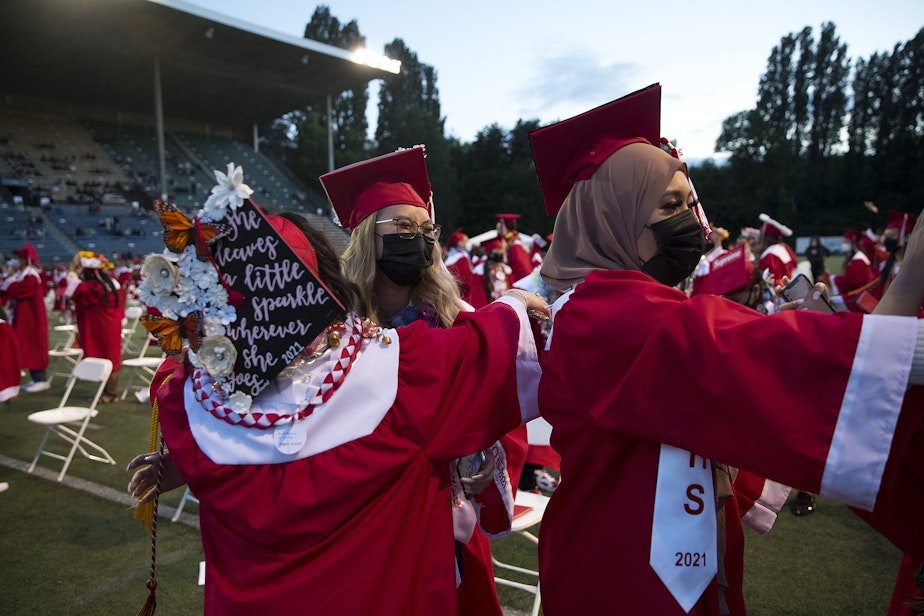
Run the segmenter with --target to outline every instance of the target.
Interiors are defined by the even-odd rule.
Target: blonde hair
[[[381,325],[390,326],[390,323],[383,323],[376,304],[374,282],[378,273],[375,238],[375,216],[368,216],[353,229],[349,242],[342,256],[344,275],[358,286],[361,292],[361,302],[364,309],[362,313]],[[455,279],[442,263],[442,252],[439,242],[433,244],[433,263],[425,272],[422,278],[411,286],[410,300],[419,310],[424,302],[433,308],[442,326],[447,327],[451,326],[462,306],[462,302]]]

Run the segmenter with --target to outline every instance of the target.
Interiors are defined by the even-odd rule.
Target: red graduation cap
[[[430,201],[432,194],[427,172],[423,146],[415,146],[371,159],[352,164],[321,176],[320,180],[334,209],[340,224],[351,230],[369,215],[390,205],[405,204],[425,208],[432,217]]]
[[[907,236],[914,228],[917,220],[917,215],[890,210],[888,213],[888,219],[886,229],[896,229],[898,232],[898,242],[900,246],[903,245]]]
[[[497,214],[497,218],[504,221],[504,222],[515,221],[522,217],[521,214],[511,213],[503,213],[501,214]]]
[[[631,143],[646,142],[659,148],[660,140],[661,88],[659,84],[653,85],[566,120],[535,130],[529,136],[539,182],[548,215],[556,215],[575,182],[589,178],[600,165],[617,150]]]
[[[25,260],[34,265],[39,264],[39,257],[36,248],[31,243],[25,242],[22,248],[18,248],[13,251],[15,255]]]
[[[742,289],[752,281],[754,276],[754,263],[748,258],[746,247],[742,245],[728,251],[714,260],[711,264],[709,273],[696,279],[693,290],[692,295],[708,294],[719,295],[727,295]]]
[[[281,216],[275,215],[266,215],[266,218],[274,229],[282,239],[295,253],[310,271],[317,277],[319,274],[317,256],[313,246],[303,232],[298,227],[295,223]]]
[[[480,244],[487,254],[493,250],[502,250],[504,247],[502,238],[497,237],[486,240]]]
[[[467,236],[464,232],[462,227],[459,227],[452,232],[447,241],[447,246],[451,247],[460,245]]]
[[[766,236],[775,238],[779,238],[783,236],[788,237],[793,235],[793,231],[786,225],[774,219],[765,213],[760,213],[759,218],[763,224],[762,229]]]
[[[844,233],[843,238],[850,241],[859,241],[862,236],[859,232],[853,229],[849,229]]]

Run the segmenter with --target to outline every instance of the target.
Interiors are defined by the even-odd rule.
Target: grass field
[[[11,484],[0,496],[0,612],[4,615],[122,615],[136,613],[148,595],[145,585],[150,569],[150,537],[132,517],[125,487],[130,477],[124,468],[129,459],[147,448],[151,409],[131,399],[103,407],[91,425],[91,438],[106,448],[119,463],[114,467],[76,457],[63,483],[55,481],[61,462],[43,457],[34,475],[25,472],[45,429],[26,420],[28,413],[57,405],[65,382],[60,376],[46,393],[24,394],[0,408],[0,480]],[[746,531],[746,595],[751,616],[885,615],[900,557],[899,552],[840,504],[819,498],[818,512],[800,519],[784,509],[773,531],[765,537]],[[203,589],[197,584],[199,562],[203,559],[195,515],[184,514],[184,521],[172,523],[168,520],[181,496],[181,490],[163,496],[157,544],[158,615],[201,614]],[[494,553],[504,562],[536,568],[536,546],[516,534],[493,542]],[[499,587],[502,605],[527,614],[533,598],[521,590]],[[75,400],[89,398],[89,389],[77,391]],[[185,511],[195,514],[195,505],[188,505]]]

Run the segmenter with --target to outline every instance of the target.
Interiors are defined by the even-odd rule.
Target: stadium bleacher
[[[152,127],[130,122],[108,123],[96,117],[74,118],[65,108],[58,114],[47,111],[55,105],[50,103],[39,112],[22,108],[0,107],[0,220],[4,221],[0,233],[0,251],[6,255],[26,241],[36,246],[43,263],[69,262],[76,250],[93,250],[113,258],[143,255],[162,250],[159,223],[151,207],[160,190],[156,137]],[[350,236],[330,219],[325,198],[245,143],[226,135],[191,131],[185,126],[182,131],[167,131],[165,147],[167,199],[189,215],[194,215],[215,183],[214,169],[225,171],[228,161],[244,166],[245,181],[254,191],[253,200],[263,207],[294,210],[305,216],[330,239],[336,250],[342,251]]]

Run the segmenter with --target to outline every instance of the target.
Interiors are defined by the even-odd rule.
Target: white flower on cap
[[[225,336],[208,336],[203,339],[197,353],[199,361],[203,368],[214,377],[223,378],[227,377],[232,373],[237,357],[237,352],[231,340]]]
[[[241,166],[235,166],[233,162],[227,164],[227,174],[214,170],[217,184],[213,189],[202,209],[201,216],[206,217],[213,221],[219,221],[224,219],[227,208],[236,209],[242,205],[244,201],[254,192],[249,186],[243,183],[243,171]]]

